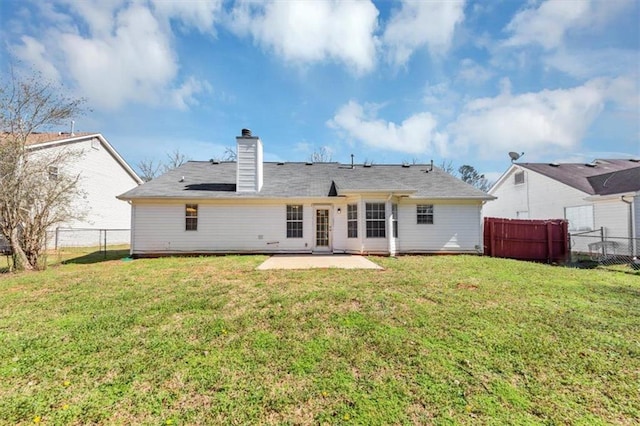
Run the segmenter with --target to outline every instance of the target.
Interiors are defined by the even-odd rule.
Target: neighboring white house
[[[108,244],[129,243],[131,209],[129,204],[117,199],[116,196],[142,183],[142,181],[134,171],[101,134],[97,133],[72,134],[68,133],[32,133],[27,140],[28,149],[35,155],[51,155],[58,150],[69,150],[80,154],[68,164],[64,165],[66,173],[80,176],[79,187],[83,193],[82,198],[75,201],[74,207],[84,214],[83,218],[59,225],[59,233],[52,229],[49,244],[56,244],[56,237],[58,246],[96,246],[104,242],[104,230],[114,230],[119,229],[123,231],[107,231]],[[56,174],[59,170],[50,170],[49,174]]]
[[[483,209],[483,216],[488,217],[531,219],[554,219],[563,218],[569,220],[569,231],[574,234],[589,231],[603,230],[605,238],[612,239],[617,238],[622,246],[640,237],[640,160],[630,159],[600,159],[588,164],[564,163],[513,163],[488,192],[498,198]],[[582,242],[595,240],[573,239],[574,248]],[[637,255],[637,244],[630,254]],[[587,247],[577,248],[581,251],[590,251]]]
[[[132,225],[131,254],[136,257],[186,253],[363,253],[391,255],[406,253],[482,253],[481,209],[484,203],[494,198],[431,165],[343,165],[336,163],[288,163],[262,162],[262,142],[245,129],[237,139],[237,162],[191,161],[118,197],[132,203]]]

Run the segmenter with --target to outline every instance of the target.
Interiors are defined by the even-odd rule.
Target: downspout
[[[631,201],[626,200],[624,195],[621,196],[621,201],[628,204],[629,208],[628,223],[629,245],[630,250],[629,251],[630,255],[634,257],[636,256],[636,249],[635,251],[636,246],[634,243],[634,236],[636,235],[634,227],[635,223],[634,219],[633,196]]]
[[[127,200],[131,208],[131,211],[130,216],[131,214],[130,223],[130,257],[133,257],[134,249],[134,236],[135,214],[135,207],[131,200]]]

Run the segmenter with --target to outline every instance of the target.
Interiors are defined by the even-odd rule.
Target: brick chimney
[[[256,136],[252,136],[251,130],[247,129],[242,129],[241,136],[236,137],[237,147],[237,163],[236,192],[259,192],[263,184],[263,149],[261,140]]]

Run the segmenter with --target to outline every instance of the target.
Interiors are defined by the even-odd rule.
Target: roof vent
[[[639,163],[637,162],[640,162],[640,158],[633,158],[628,161]]]
[[[549,163],[549,166],[554,167],[559,167],[560,165],[560,164],[556,162],[551,162],[553,163]]]
[[[308,166],[313,165],[313,162],[309,162],[311,161],[304,163]]]
[[[278,162],[277,165],[283,165],[286,163],[282,162]]]
[[[212,158],[212,159],[209,160],[210,164],[214,164],[213,165],[221,163],[217,160]]]
[[[247,138],[252,137],[252,133],[250,129],[244,128],[241,131],[241,133],[242,137],[246,137]]]
[[[372,163],[365,163],[364,162],[363,167],[368,168],[372,167]]]
[[[592,162],[593,163],[585,163],[585,166],[593,168],[594,167],[596,167],[596,163]]]
[[[402,166],[404,168],[409,168],[410,166],[410,164],[408,163],[403,163]]]

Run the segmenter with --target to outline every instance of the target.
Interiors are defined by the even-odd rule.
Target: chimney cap
[[[246,128],[243,128],[241,131],[242,138],[243,137],[252,137],[252,133],[250,129]]]

